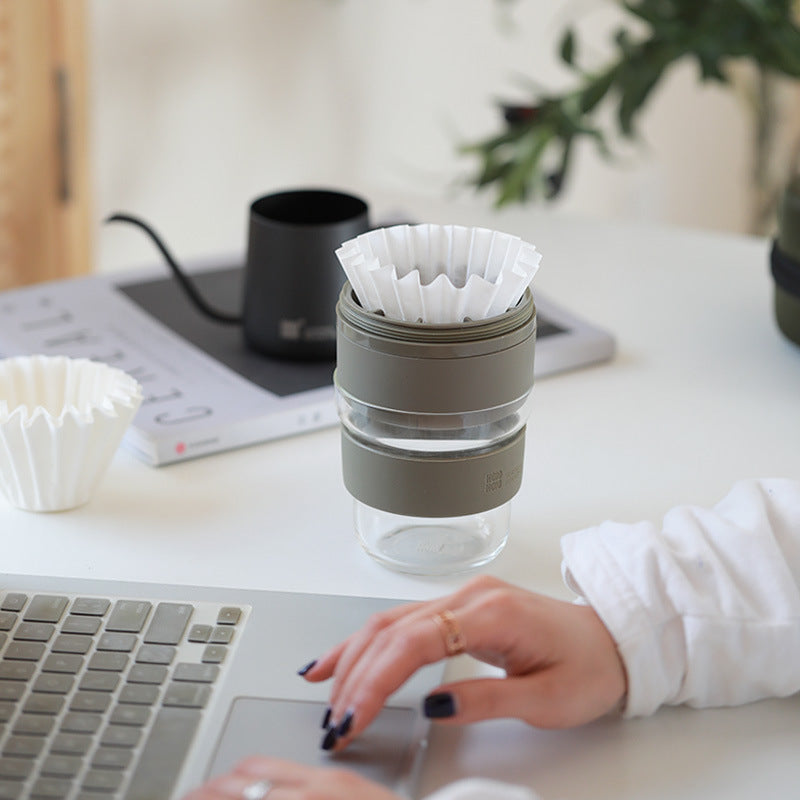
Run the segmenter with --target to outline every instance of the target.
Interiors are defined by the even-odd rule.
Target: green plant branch
[[[558,46],[561,60],[577,72],[576,87],[562,94],[536,93],[528,106],[504,106],[506,124],[498,134],[462,147],[462,153],[477,158],[479,166],[471,181],[478,189],[495,188],[498,206],[540,197],[550,199],[559,195],[566,182],[576,142],[591,139],[605,157],[611,154],[609,135],[595,119],[602,104],[613,104],[620,136],[631,139],[636,136],[636,121],[649,98],[671,66],[685,59],[697,61],[701,80],[729,84],[727,65],[734,60],[745,60],[764,70],[800,79],[800,34],[790,0],[626,0],[620,4],[624,10],[648,26],[648,34],[636,39],[625,26],[617,29],[614,36],[614,56],[604,68],[593,72],[583,70],[578,64],[579,45],[575,31],[567,28]]]

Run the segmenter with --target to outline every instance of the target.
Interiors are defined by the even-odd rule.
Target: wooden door
[[[86,0],[0,0],[0,289],[89,272],[91,267],[90,250],[87,120]]]

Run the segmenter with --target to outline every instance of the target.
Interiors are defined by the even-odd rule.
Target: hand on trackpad
[[[233,702],[208,773],[207,778],[229,771],[244,757],[258,755],[282,758],[318,766],[347,766],[367,778],[392,788],[408,775],[414,753],[410,753],[415,713],[409,708],[385,708],[365,732],[342,752],[333,754],[321,750],[320,745],[324,732],[320,725],[326,706],[316,702],[240,697]]]

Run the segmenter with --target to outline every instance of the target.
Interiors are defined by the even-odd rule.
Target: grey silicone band
[[[461,413],[497,407],[525,396],[532,387],[536,331],[536,315],[532,297],[529,291],[518,308],[493,322],[463,326],[475,337],[449,341],[446,326],[413,326],[384,321],[358,307],[352,297],[350,286],[346,283],[339,300],[336,384],[344,393],[367,405],[401,411],[428,413]],[[429,340],[405,337],[421,337],[424,333],[430,336]],[[451,335],[465,335],[464,327]]]
[[[470,515],[490,510],[507,502],[519,491],[522,476],[525,434],[524,427],[511,439],[486,451],[439,457],[375,448],[355,438],[342,426],[341,446],[344,482],[347,489],[353,497],[367,505],[387,512],[417,517],[446,517]]]

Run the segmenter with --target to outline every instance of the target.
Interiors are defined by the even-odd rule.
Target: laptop
[[[406,797],[413,797],[429,727],[420,710],[421,698],[442,681],[443,664],[427,666],[399,690],[371,726],[340,755],[320,749],[329,684],[308,684],[296,670],[360,627],[369,615],[396,603],[383,599],[66,578],[0,575],[0,799],[54,798],[72,800],[176,800],[207,779],[230,770],[241,758],[258,753],[312,764],[348,767]]]

